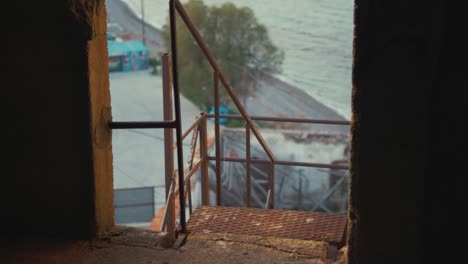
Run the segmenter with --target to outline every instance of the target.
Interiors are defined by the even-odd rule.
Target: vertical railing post
[[[200,172],[202,203],[203,206],[207,206],[210,204],[209,199],[209,187],[208,166],[208,162],[207,143],[207,118],[205,114],[203,114],[203,117],[199,125],[200,137],[200,156],[202,164],[201,165],[201,170]]]
[[[221,207],[221,168],[220,164],[221,150],[220,133],[219,114],[219,75],[216,70],[214,73],[214,97],[215,119],[215,130],[216,152],[216,205]]]
[[[192,133],[192,138],[190,144],[190,157],[188,161],[188,164],[187,173],[189,173],[192,171],[193,167],[194,153],[197,145],[198,129],[194,129]],[[189,209],[189,213],[191,216],[192,212],[192,204],[191,179],[189,179],[187,183],[187,193]]]
[[[186,224],[186,215],[185,211],[186,207],[184,196],[184,170],[183,159],[182,136],[181,119],[180,96],[180,92],[178,78],[177,50],[176,23],[176,0],[170,0],[169,4],[170,16],[170,27],[171,41],[172,63],[172,75],[174,94],[174,103],[176,115],[175,119],[176,123],[176,131],[177,153],[178,175],[179,194],[180,210],[180,228],[181,233],[187,233]]]
[[[246,205],[247,207],[251,207],[251,177],[250,173],[251,159],[251,155],[250,150],[251,152],[250,145],[250,127],[248,123],[246,123]]]
[[[166,201],[168,208],[166,208],[169,214],[167,218],[168,220],[168,233],[175,237],[175,209],[173,195],[169,196],[169,193],[174,191],[169,187],[173,185],[174,160],[173,145],[173,128],[164,128],[164,139],[165,157],[164,155],[165,163],[165,195],[166,199],[170,197],[171,201]],[[171,76],[170,72],[171,62],[170,56],[167,54],[163,54],[161,58],[162,66],[163,94],[163,120],[168,121],[173,120],[172,89],[171,88]]]

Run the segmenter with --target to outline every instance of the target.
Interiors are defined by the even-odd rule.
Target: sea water
[[[351,76],[352,54],[353,20],[353,0],[203,0],[207,5],[218,5],[228,2],[232,2],[238,6],[248,6],[254,11],[259,22],[267,27],[273,43],[285,52],[285,59],[282,67],[283,71],[274,76],[303,90],[316,99],[348,119],[351,115]],[[124,0],[137,16],[141,17],[141,2],[144,8],[145,21],[160,29],[165,22],[168,15],[169,0]]]

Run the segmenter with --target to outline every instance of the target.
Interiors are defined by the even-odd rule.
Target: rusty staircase
[[[333,257],[337,250],[346,244],[347,216],[341,214],[297,211],[279,210],[275,209],[275,165],[285,165],[347,170],[347,165],[281,161],[277,160],[252,120],[261,120],[285,122],[349,125],[347,121],[340,121],[263,117],[251,117],[247,113],[234,92],[200,34],[190,19],[179,0],[170,0],[171,54],[162,54],[164,111],[164,121],[148,122],[112,122],[108,125],[113,129],[149,129],[164,128],[165,148],[166,203],[160,231],[166,231],[176,240],[175,246],[180,246],[189,233],[221,233],[303,240],[325,241],[329,246],[329,256]],[[180,96],[178,78],[176,25],[176,14],[178,14],[189,30],[213,69],[215,115],[202,113],[187,131],[182,134],[181,127]],[[246,166],[246,207],[223,207],[221,203],[221,162],[244,162]],[[220,125],[219,120],[224,117],[244,120],[246,137],[246,158],[233,158],[221,157],[220,144]],[[251,189],[250,182],[250,167],[253,162],[268,164],[268,190],[264,208],[252,208],[250,202]],[[220,115],[219,110],[219,80],[237,107],[241,115]],[[210,205],[208,174],[208,164],[211,160],[216,162],[216,205]],[[250,132],[256,137],[269,159],[265,160],[252,160],[250,156]],[[215,157],[209,156],[207,149],[207,118],[215,118]],[[192,208],[192,188],[193,176],[198,172],[201,180],[201,195],[202,207]],[[192,133],[191,148],[192,154],[187,164],[183,164],[182,141]],[[193,154],[198,141],[199,142],[200,158],[194,165]],[[177,169],[174,169],[174,149],[177,153]],[[175,120],[172,115],[172,96],[174,101]],[[176,132],[176,144],[172,145],[174,128]],[[186,213],[187,209],[190,216],[188,223]]]

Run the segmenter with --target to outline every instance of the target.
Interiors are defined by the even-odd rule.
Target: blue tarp
[[[222,114],[229,114],[229,109],[227,107],[223,106],[219,106],[219,113]],[[228,119],[226,118],[221,118],[219,119],[220,123],[220,124],[224,124],[228,122]],[[210,113],[213,113],[213,115],[215,111],[214,106],[211,106],[210,109]]]
[[[108,41],[109,67],[109,71],[130,71],[143,70],[148,68],[149,53],[147,47],[140,41]]]

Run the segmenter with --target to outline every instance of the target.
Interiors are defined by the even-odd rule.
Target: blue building
[[[121,71],[125,72],[143,70],[148,69],[149,63],[149,55],[148,48],[140,41],[108,41],[109,70],[110,71]]]

